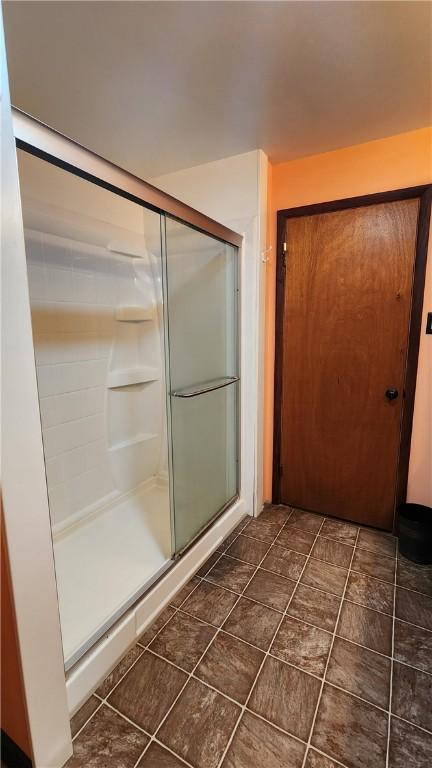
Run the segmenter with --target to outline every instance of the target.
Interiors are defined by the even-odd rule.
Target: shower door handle
[[[188,398],[195,397],[227,386],[235,382],[239,381],[239,377],[224,377],[208,383],[208,385],[204,387],[200,386],[199,388],[189,388],[171,392],[171,397]]]

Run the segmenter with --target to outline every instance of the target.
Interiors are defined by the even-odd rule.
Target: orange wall
[[[267,276],[266,297],[265,399],[264,412],[264,498],[270,501],[272,490],[274,348],[276,236],[276,212],[281,209],[428,183],[432,182],[432,127],[275,165],[270,168],[268,198],[268,241],[272,246]],[[411,462],[425,467],[425,473],[419,472],[415,481],[409,485],[410,500],[432,504],[430,473],[431,462],[430,443],[431,424],[417,413],[414,417],[414,429],[412,447],[419,454],[429,450],[428,456],[411,457]],[[431,385],[429,378],[431,372],[426,360],[432,353],[432,336],[425,337],[423,324],[417,384],[417,393],[422,393],[422,403],[428,401],[430,418],[430,396],[426,393]],[[431,305],[432,286],[426,286],[427,303]],[[430,242],[429,249],[429,262],[432,251]]]

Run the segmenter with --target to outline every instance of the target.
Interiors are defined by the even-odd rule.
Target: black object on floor
[[[8,735],[5,731],[1,730],[1,735],[0,739],[1,745],[1,768],[32,768],[32,761]]]
[[[398,510],[398,519],[399,549],[402,555],[414,562],[422,564],[432,564],[432,508],[423,505],[407,503],[400,506]]]

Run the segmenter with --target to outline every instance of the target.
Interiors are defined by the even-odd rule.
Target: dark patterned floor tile
[[[332,650],[326,676],[326,680],[384,709],[388,708],[390,688],[391,659],[344,640],[336,637]]]
[[[136,768],[184,768],[185,762],[181,761],[170,752],[155,742],[152,742],[141,759]]]
[[[330,538],[349,545],[354,546],[356,542],[357,535],[359,528],[352,524],[327,518],[324,523],[320,531],[320,535]]]
[[[328,631],[333,631],[335,626],[341,600],[340,597],[306,586],[299,583],[286,613],[296,618],[303,620]]]
[[[218,547],[216,551],[225,552],[241,532],[251,517],[248,515],[240,521],[240,522],[223,541]]]
[[[210,571],[213,566],[217,562],[221,555],[219,551],[215,551],[204,563],[197,572],[196,576],[200,578],[204,578],[206,574]]]
[[[432,566],[428,565],[418,565],[408,560],[399,554],[397,568],[397,585],[431,596],[432,596]]]
[[[103,704],[76,738],[73,744],[73,756],[65,763],[65,768],[105,768],[109,765],[118,768],[133,768],[148,742],[149,738],[119,715]]]
[[[269,570],[283,576],[296,580],[298,579],[306,562],[306,556],[286,549],[275,544],[266,556],[261,565],[262,568]]]
[[[308,674],[271,657],[267,657],[249,701],[248,708],[302,740],[306,741],[308,738],[322,682]]]
[[[100,706],[101,702],[95,696],[91,696],[82,706],[75,714],[71,719],[70,726],[71,724],[71,729],[72,737],[74,737],[90,717],[96,710]]]
[[[391,558],[363,549],[356,548],[351,568],[355,571],[361,572],[373,577],[386,581],[392,584],[394,583],[395,567],[395,560]]]
[[[241,598],[223,626],[226,631],[252,644],[265,651],[268,649],[281,617],[280,613],[245,598]]]
[[[234,557],[251,564],[258,565],[268,550],[270,545],[266,542],[262,542],[242,534],[240,534],[231,546],[227,549],[227,554]]]
[[[108,701],[112,706],[150,734],[154,733],[187,679],[187,675],[167,662],[146,651],[127,674],[109,697]]]
[[[170,748],[177,754],[197,768],[216,768],[228,743],[241,711],[238,706],[220,694],[196,680],[191,679],[180,696],[160,730],[158,734],[159,740]]]
[[[244,705],[264,657],[263,652],[221,631],[213,642],[200,663],[194,675]]]
[[[376,708],[326,684],[318,708],[317,716],[311,740],[311,744],[350,768],[385,768],[386,758],[388,719],[387,714]]]
[[[353,547],[347,545],[333,540],[318,536],[318,537],[311,551],[311,556],[330,564],[348,568],[350,564],[353,552]]]
[[[285,524],[290,517],[292,513],[292,508],[281,505],[274,505],[276,506],[269,505],[271,506],[266,506],[257,519],[270,520],[276,522],[281,526]]]
[[[284,611],[293,592],[296,582],[266,570],[258,569],[258,570],[245,591],[245,596],[249,597],[277,610]]]
[[[200,583],[200,579],[195,576],[188,582],[187,582],[171,600],[170,605],[176,608],[180,607],[185,600]]]
[[[396,553],[396,545],[397,539],[390,534],[367,529],[360,529],[360,530],[357,542],[357,546],[377,554],[383,555],[391,557],[395,557]]]
[[[310,748],[308,752],[304,768],[341,768],[341,764],[336,762],[324,755],[311,748]]]
[[[394,630],[394,658],[432,674],[432,632],[396,620]]]
[[[345,598],[369,608],[389,614],[393,616],[394,590],[394,586],[386,582],[378,580],[360,573],[352,572],[349,575]]]
[[[372,610],[359,605],[344,601],[336,631],[337,635],[383,654],[390,655],[391,651],[392,633],[392,617]]]
[[[238,598],[236,595],[216,585],[203,581],[200,584],[182,606],[183,610],[201,619],[217,626],[222,624]]]
[[[240,561],[228,556],[223,555],[205,577],[207,581],[214,583],[220,586],[233,591],[239,594],[242,592],[253,575],[255,570],[255,566]]]
[[[317,534],[325,518],[320,515],[306,511],[297,509],[293,509],[292,514],[288,520],[287,525],[302,529]]]
[[[332,639],[332,634],[291,617],[285,617],[271,646],[271,653],[282,660],[295,665],[310,673],[321,677],[324,672]]]
[[[396,593],[396,599],[395,614],[398,618],[426,629],[432,630],[432,598],[397,586]]]
[[[221,768],[250,768],[254,766],[261,768],[301,768],[305,749],[302,743],[283,733],[249,712],[245,711],[223,763]]]
[[[231,533],[231,535],[240,533],[252,518],[249,514],[247,514],[243,516],[243,517],[236,526]]]
[[[199,660],[215,633],[216,629],[191,616],[179,611],[160,632],[150,645],[149,649],[190,672]]]
[[[325,563],[311,558],[308,562],[300,579],[301,583],[311,586],[338,596],[342,596],[348,572],[346,569]]]
[[[432,735],[420,730],[414,726],[392,717],[391,722],[389,758],[388,768],[429,768],[432,764]]]
[[[243,531],[244,534],[265,542],[272,543],[281,529],[283,524],[274,519],[264,518],[261,516],[255,519],[251,519]]]
[[[304,530],[299,529],[292,527],[284,527],[277,538],[277,544],[291,550],[307,555],[309,554],[316,537],[316,535]]]
[[[97,695],[102,698],[106,698],[110,692],[131,666],[141,655],[145,651],[139,646],[134,646],[122,659],[96,690]]]
[[[175,610],[172,606],[167,606],[159,615],[153,623],[145,630],[143,634],[139,637],[137,642],[144,646],[148,645],[156,635],[157,633],[162,627],[171,617],[174,614]]]
[[[426,673],[401,664],[395,660],[393,670],[393,679],[392,712],[397,715],[421,727],[432,731],[432,676]]]

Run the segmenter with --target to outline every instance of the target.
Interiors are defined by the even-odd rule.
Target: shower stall
[[[239,496],[239,249],[241,237],[23,115],[18,114],[18,162],[25,236],[27,267],[44,454],[65,667],[69,670]]]

